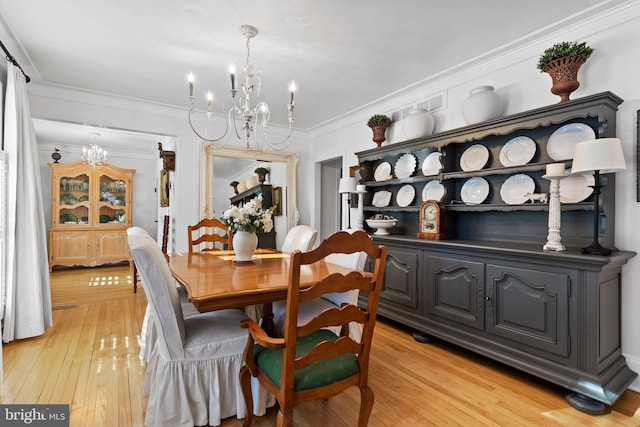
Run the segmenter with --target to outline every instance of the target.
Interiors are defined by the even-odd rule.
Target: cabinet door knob
[[[489,296],[487,296],[485,297],[486,301],[490,301],[493,299]]]

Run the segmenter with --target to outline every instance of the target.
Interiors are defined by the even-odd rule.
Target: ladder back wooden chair
[[[208,251],[225,249],[229,250],[233,249],[232,241],[233,235],[226,225],[216,218],[210,219],[203,219],[193,226],[188,226],[189,249],[189,253],[196,251]],[[200,245],[204,243],[210,243],[211,246],[200,249]],[[221,247],[217,248],[218,243]]]
[[[294,251],[291,256],[284,338],[274,338],[267,336],[257,323],[250,319],[242,321],[242,326],[249,329],[248,341],[243,355],[244,363],[239,376],[246,405],[249,409],[252,401],[251,378],[256,377],[260,384],[275,396],[279,404],[277,426],[292,426],[293,407],[305,401],[329,398],[352,386],[360,388],[361,400],[358,425],[362,427],[367,425],[374,401],[374,395],[368,384],[368,365],[380,293],[382,285],[387,255],[387,247],[375,245],[365,231],[359,230],[351,234],[343,231],[335,233],[326,239],[315,249],[308,252]],[[329,254],[350,253],[365,252],[373,260],[373,273],[367,273],[353,270],[345,274],[334,272],[308,287],[301,289],[301,268],[325,259]],[[368,294],[367,306],[363,308],[344,302],[341,307],[330,308],[304,324],[298,325],[299,303],[313,300],[327,293],[346,292],[354,289]],[[352,321],[362,325],[363,331],[359,341],[349,336],[349,325]],[[326,327],[342,326],[340,337]],[[252,420],[252,412],[248,410],[244,426],[249,426]]]

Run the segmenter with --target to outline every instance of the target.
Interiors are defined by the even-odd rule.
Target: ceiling
[[[26,72],[35,82],[110,94],[172,106],[189,107],[187,75],[193,71],[198,108],[206,109],[205,92],[212,89],[216,97],[214,111],[222,113],[222,104],[230,105],[228,65],[246,57],[245,39],[238,28],[245,23],[256,26],[260,32],[251,42],[251,58],[262,70],[262,100],[269,103],[274,123],[285,124],[289,82],[294,80],[298,88],[295,97],[295,126],[305,130],[374,102],[390,94],[402,92],[432,76],[499,52],[558,28],[568,19],[584,18],[625,1],[579,0],[406,0],[399,2],[384,0],[218,0],[113,0],[96,2],[73,0],[0,0],[0,22],[13,39],[4,41]]]

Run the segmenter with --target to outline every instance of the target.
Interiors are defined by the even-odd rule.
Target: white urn
[[[402,121],[402,126],[406,139],[413,139],[431,135],[433,132],[435,123],[433,117],[425,110],[421,108],[412,108],[407,116]]]
[[[499,94],[494,92],[494,87],[487,85],[477,87],[470,91],[470,95],[462,102],[462,114],[465,121],[469,125],[497,118],[501,116],[503,105],[503,101]]]

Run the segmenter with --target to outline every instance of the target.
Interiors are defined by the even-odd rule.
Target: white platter
[[[422,164],[421,168],[424,175],[427,176],[437,175],[443,167],[440,161],[441,152],[433,152],[426,157]]]
[[[411,176],[415,170],[417,162],[416,158],[413,154],[407,153],[400,157],[397,161],[395,165],[395,176],[398,178],[407,178]]]
[[[527,193],[533,193],[535,190],[535,182],[529,175],[523,174],[517,174],[509,177],[501,186],[500,195],[504,202],[511,205],[521,204],[528,200]]]
[[[484,178],[480,177],[472,177],[467,180],[463,185],[461,191],[461,197],[463,202],[467,204],[481,204],[487,197],[489,193],[489,184]]]
[[[595,177],[591,174],[570,174],[570,169],[567,169],[568,176],[560,180],[560,202],[565,204],[570,203],[578,203],[588,198],[592,194],[593,190],[590,186],[595,184]]]
[[[552,159],[556,161],[573,159],[575,146],[577,143],[595,138],[595,133],[591,127],[582,123],[571,123],[561,127],[551,134],[547,143],[547,152]]]
[[[446,193],[445,188],[440,182],[436,180],[432,180],[427,183],[424,187],[422,191],[422,201],[431,200],[441,201]]]
[[[398,206],[403,207],[409,206],[413,201],[415,197],[415,189],[412,185],[408,184],[400,188],[396,196],[396,202]]]
[[[489,151],[484,145],[480,144],[475,144],[464,151],[460,159],[460,165],[462,170],[466,172],[472,171],[476,171],[482,169],[486,164],[489,158]]]
[[[376,168],[374,172],[374,179],[377,181],[384,181],[390,178],[388,178],[391,174],[391,164],[387,162],[381,162]]]
[[[372,205],[376,207],[385,207],[389,205],[391,199],[392,193],[388,191],[378,191],[373,195]]]
[[[536,144],[534,140],[525,136],[520,136],[510,139],[502,148],[499,157],[501,164],[506,167],[513,166],[518,166],[527,164],[534,156],[536,152]]]

